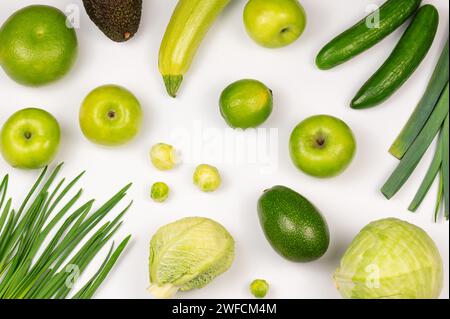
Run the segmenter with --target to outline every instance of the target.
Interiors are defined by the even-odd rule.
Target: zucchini
[[[370,27],[367,22],[372,15],[367,16],[355,25],[338,36],[324,46],[317,56],[316,60],[316,64],[320,69],[325,70],[330,69],[347,61],[370,48],[382,40],[394,31],[406,21],[416,11],[422,0],[387,0],[380,8],[378,12],[380,18],[379,23],[379,27]]]
[[[162,75],[169,96],[176,97],[184,75],[188,70],[199,47],[204,37],[217,17],[231,0],[179,0],[168,25],[160,47],[159,58],[159,70]]]
[[[363,86],[358,92],[351,103],[351,107],[355,109],[362,109],[372,107],[381,103],[387,99],[404,84],[417,68],[428,52],[432,44],[435,37],[439,21],[439,15],[437,9],[432,5],[424,5],[419,9],[417,14],[409,26],[393,51],[386,61],[381,67]]]
[[[447,40],[438,62],[425,92],[410,118],[388,151],[399,159],[401,159],[419,134],[434,108],[445,87],[449,80],[449,44]]]

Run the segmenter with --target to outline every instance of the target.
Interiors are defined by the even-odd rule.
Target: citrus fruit
[[[53,7],[41,5],[33,5],[24,8],[13,14],[3,25],[0,30],[0,64],[8,76],[20,84],[31,86],[41,86],[55,81],[67,74],[74,64],[77,56],[77,38],[74,29],[67,26],[66,17],[63,12]]]
[[[256,80],[248,79],[244,79],[230,84],[222,93],[220,99],[220,110],[222,115],[225,120],[231,127],[244,129],[257,127],[267,120],[272,111],[273,105],[273,98],[271,90],[267,88],[264,84]]]

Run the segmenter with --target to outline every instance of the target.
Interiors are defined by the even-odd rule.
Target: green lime
[[[272,91],[262,83],[256,80],[245,79],[233,83],[226,88],[222,93],[220,99],[220,108],[222,116],[231,127],[244,129],[257,127],[258,126],[265,122],[272,112],[273,104],[273,100]]]
[[[64,76],[74,64],[77,56],[77,40],[76,33],[73,28],[67,26],[66,17],[63,12],[53,7],[41,5],[31,5],[16,12],[4,23],[0,30],[0,65],[9,76],[18,83],[30,86],[37,86],[44,85],[57,80]]]

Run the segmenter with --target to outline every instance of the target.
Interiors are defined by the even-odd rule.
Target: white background
[[[441,15],[439,31],[430,52],[417,71],[395,96],[381,106],[366,111],[356,111],[349,108],[349,102],[357,90],[388,56],[404,29],[398,30],[374,48],[348,63],[331,71],[319,71],[314,64],[315,55],[326,42],[363,16],[368,5],[383,2],[379,0],[302,0],[309,19],[306,31],[299,41],[284,49],[272,50],[259,47],[246,35],[242,21],[242,13],[246,0],[234,0],[218,20],[204,41],[190,71],[186,76],[178,98],[174,100],[167,96],[157,68],[157,57],[160,41],[177,0],[145,0],[143,17],[139,33],[128,43],[116,44],[105,37],[90,21],[78,0],[8,0],[0,2],[0,24],[16,10],[26,5],[38,3],[53,5],[64,10],[70,3],[81,7],[81,28],[77,30],[80,52],[76,66],[68,76],[58,83],[38,89],[19,86],[0,71],[0,123],[4,122],[13,112],[25,107],[41,107],[55,115],[63,129],[62,146],[56,162],[65,161],[64,176],[72,176],[83,170],[88,170],[81,183],[85,191],[83,199],[96,198],[103,201],[131,180],[134,184],[127,198],[135,200],[116,239],[133,233],[133,240],[126,253],[97,294],[97,298],[148,298],[148,244],[152,235],[160,226],[186,216],[206,216],[221,222],[236,239],[236,260],[231,270],[203,289],[178,295],[184,298],[249,298],[248,285],[254,278],[266,278],[271,284],[270,298],[340,298],[332,282],[332,276],[346,248],[360,229],[371,221],[387,217],[401,218],[424,228],[437,243],[445,264],[445,287],[441,297],[449,298],[449,227],[447,223],[434,224],[432,220],[435,198],[436,184],[416,215],[409,213],[407,207],[424,175],[430,161],[432,152],[428,153],[410,180],[394,199],[387,201],[378,191],[398,162],[386,151],[409,116],[423,92],[447,37],[449,3],[445,0],[426,1],[437,6]],[[176,128],[191,128],[199,120],[204,126],[222,129],[227,128],[218,111],[218,98],[225,85],[242,78],[254,78],[265,82],[275,93],[274,112],[264,126],[279,128],[278,169],[272,174],[261,175],[258,165],[217,164],[223,176],[224,186],[214,194],[203,194],[192,185],[191,176],[196,163],[184,163],[170,173],[157,172],[149,162],[148,151],[155,142],[171,142],[170,135]],[[296,264],[284,260],[275,253],[264,238],[257,219],[256,201],[263,190],[278,184],[289,186],[310,199],[326,217],[331,231],[331,244],[328,252],[321,260],[308,264]],[[319,113],[331,114],[345,120],[354,131],[358,144],[358,153],[351,166],[344,174],[334,179],[322,180],[306,176],[295,169],[288,156],[288,138],[293,127],[304,118]],[[145,114],[145,124],[139,137],[126,147],[107,149],[92,144],[83,137],[78,126],[78,112],[81,101],[91,89],[107,83],[120,84],[130,89],[141,101]],[[39,172],[14,170],[0,159],[0,172],[12,175],[9,194],[19,201]],[[162,205],[149,200],[149,186],[158,179],[168,182],[173,191],[170,200]]]

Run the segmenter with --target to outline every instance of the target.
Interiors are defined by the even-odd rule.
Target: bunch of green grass
[[[89,201],[78,207],[73,208],[81,196],[82,190],[66,200],[68,193],[75,185],[84,173],[82,173],[66,184],[65,178],[55,183],[56,178],[63,165],[59,165],[47,175],[47,168],[44,169],[21,205],[17,210],[13,209],[11,199],[6,200],[9,179],[6,175],[0,183],[0,299],[65,299],[71,294],[73,298],[82,299],[91,298],[109,273],[128,244],[130,236],[126,237],[115,249],[113,243],[103,263],[97,271],[78,292],[73,293],[72,289],[77,279],[103,247],[107,244],[122,224],[121,220],[131,203],[114,219],[103,224],[99,224],[112,209],[125,197],[130,185],[126,186],[99,208],[92,212],[94,200]],[[93,229],[98,225],[98,230]]]
[[[435,179],[439,174],[439,187],[435,212],[435,221],[439,216],[440,207],[444,202],[444,215],[447,220],[449,219],[449,106],[449,45],[447,41],[425,93],[409,120],[393,144],[390,149],[390,153],[401,160],[399,164],[382,188],[382,193],[389,199],[395,195],[406,182],[437,135],[439,137],[433,160],[414,198],[409,207],[410,211],[415,212],[423,201]]]

